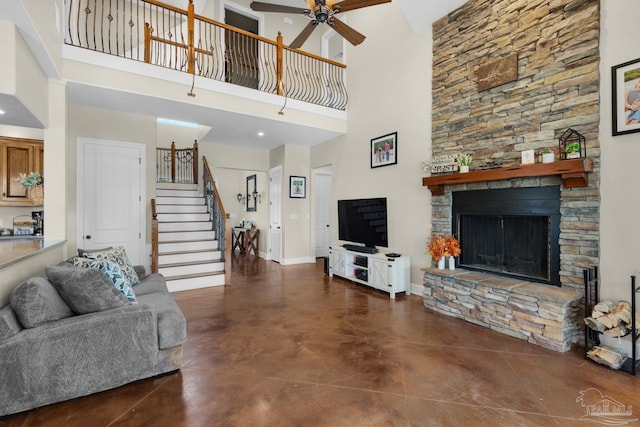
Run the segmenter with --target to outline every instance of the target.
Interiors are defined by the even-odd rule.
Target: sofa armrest
[[[133,266],[135,272],[140,280],[141,280],[147,275],[145,266],[141,265],[137,265]]]
[[[146,304],[137,304],[68,318],[48,323],[35,328],[25,329],[0,344],[0,360],[4,361],[0,375],[0,416],[28,408],[81,396],[105,389],[116,387],[131,381],[149,376],[161,359],[158,347],[157,320],[155,308]]]

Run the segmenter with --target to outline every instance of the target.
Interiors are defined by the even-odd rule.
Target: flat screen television
[[[373,249],[377,246],[388,247],[387,220],[387,198],[368,198],[362,199],[338,200],[338,210],[339,240],[362,244]]]

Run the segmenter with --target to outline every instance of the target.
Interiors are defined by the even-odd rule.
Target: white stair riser
[[[202,197],[198,190],[194,190],[166,189],[156,189],[156,197]]]
[[[171,252],[189,251],[198,250],[214,250],[218,249],[218,240],[204,240],[206,241],[184,242],[160,242],[158,246],[158,252],[161,254]]]
[[[200,197],[156,197],[156,204],[169,205],[204,205],[205,203],[204,198]]]
[[[207,213],[207,206],[203,204],[201,205],[182,205],[160,204],[156,203],[156,211],[158,214],[163,213]]]
[[[167,285],[169,292],[175,292],[217,286],[223,286],[225,283],[225,278],[224,274],[219,274],[217,275],[175,280],[167,280]]]
[[[208,273],[213,273],[220,272],[224,271],[224,262],[216,262],[218,263],[196,264],[188,265],[184,266],[166,267],[159,266],[158,270],[165,278],[169,279],[172,277],[195,274]]]
[[[176,232],[169,232],[159,233],[158,239],[160,243],[165,242],[184,241],[201,240],[215,240],[215,231],[209,230],[207,231],[198,231]]]
[[[185,222],[169,222],[165,223],[158,223],[158,230],[161,232],[168,232],[191,231],[211,231],[212,225],[210,222],[191,222],[193,223]]]
[[[158,260],[158,264],[162,265],[180,263],[184,263],[200,261],[217,261],[221,260],[221,251],[207,251],[205,252],[185,253],[166,255],[159,255]]]
[[[170,222],[177,221],[181,222],[200,221],[207,221],[210,219],[208,213],[158,213],[157,216],[158,221],[163,222]]]

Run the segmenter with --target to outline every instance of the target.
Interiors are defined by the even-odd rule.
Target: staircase
[[[205,200],[199,193],[197,185],[162,183],[156,191],[156,210],[158,222],[158,270],[165,278],[170,292],[224,285],[225,281],[223,254],[220,250],[216,235],[206,207]]]

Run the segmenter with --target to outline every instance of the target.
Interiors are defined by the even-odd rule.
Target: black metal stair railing
[[[156,148],[156,182],[165,183],[198,184],[198,145],[196,140],[192,148],[180,149],[175,149],[175,142],[172,142],[171,148]]]

